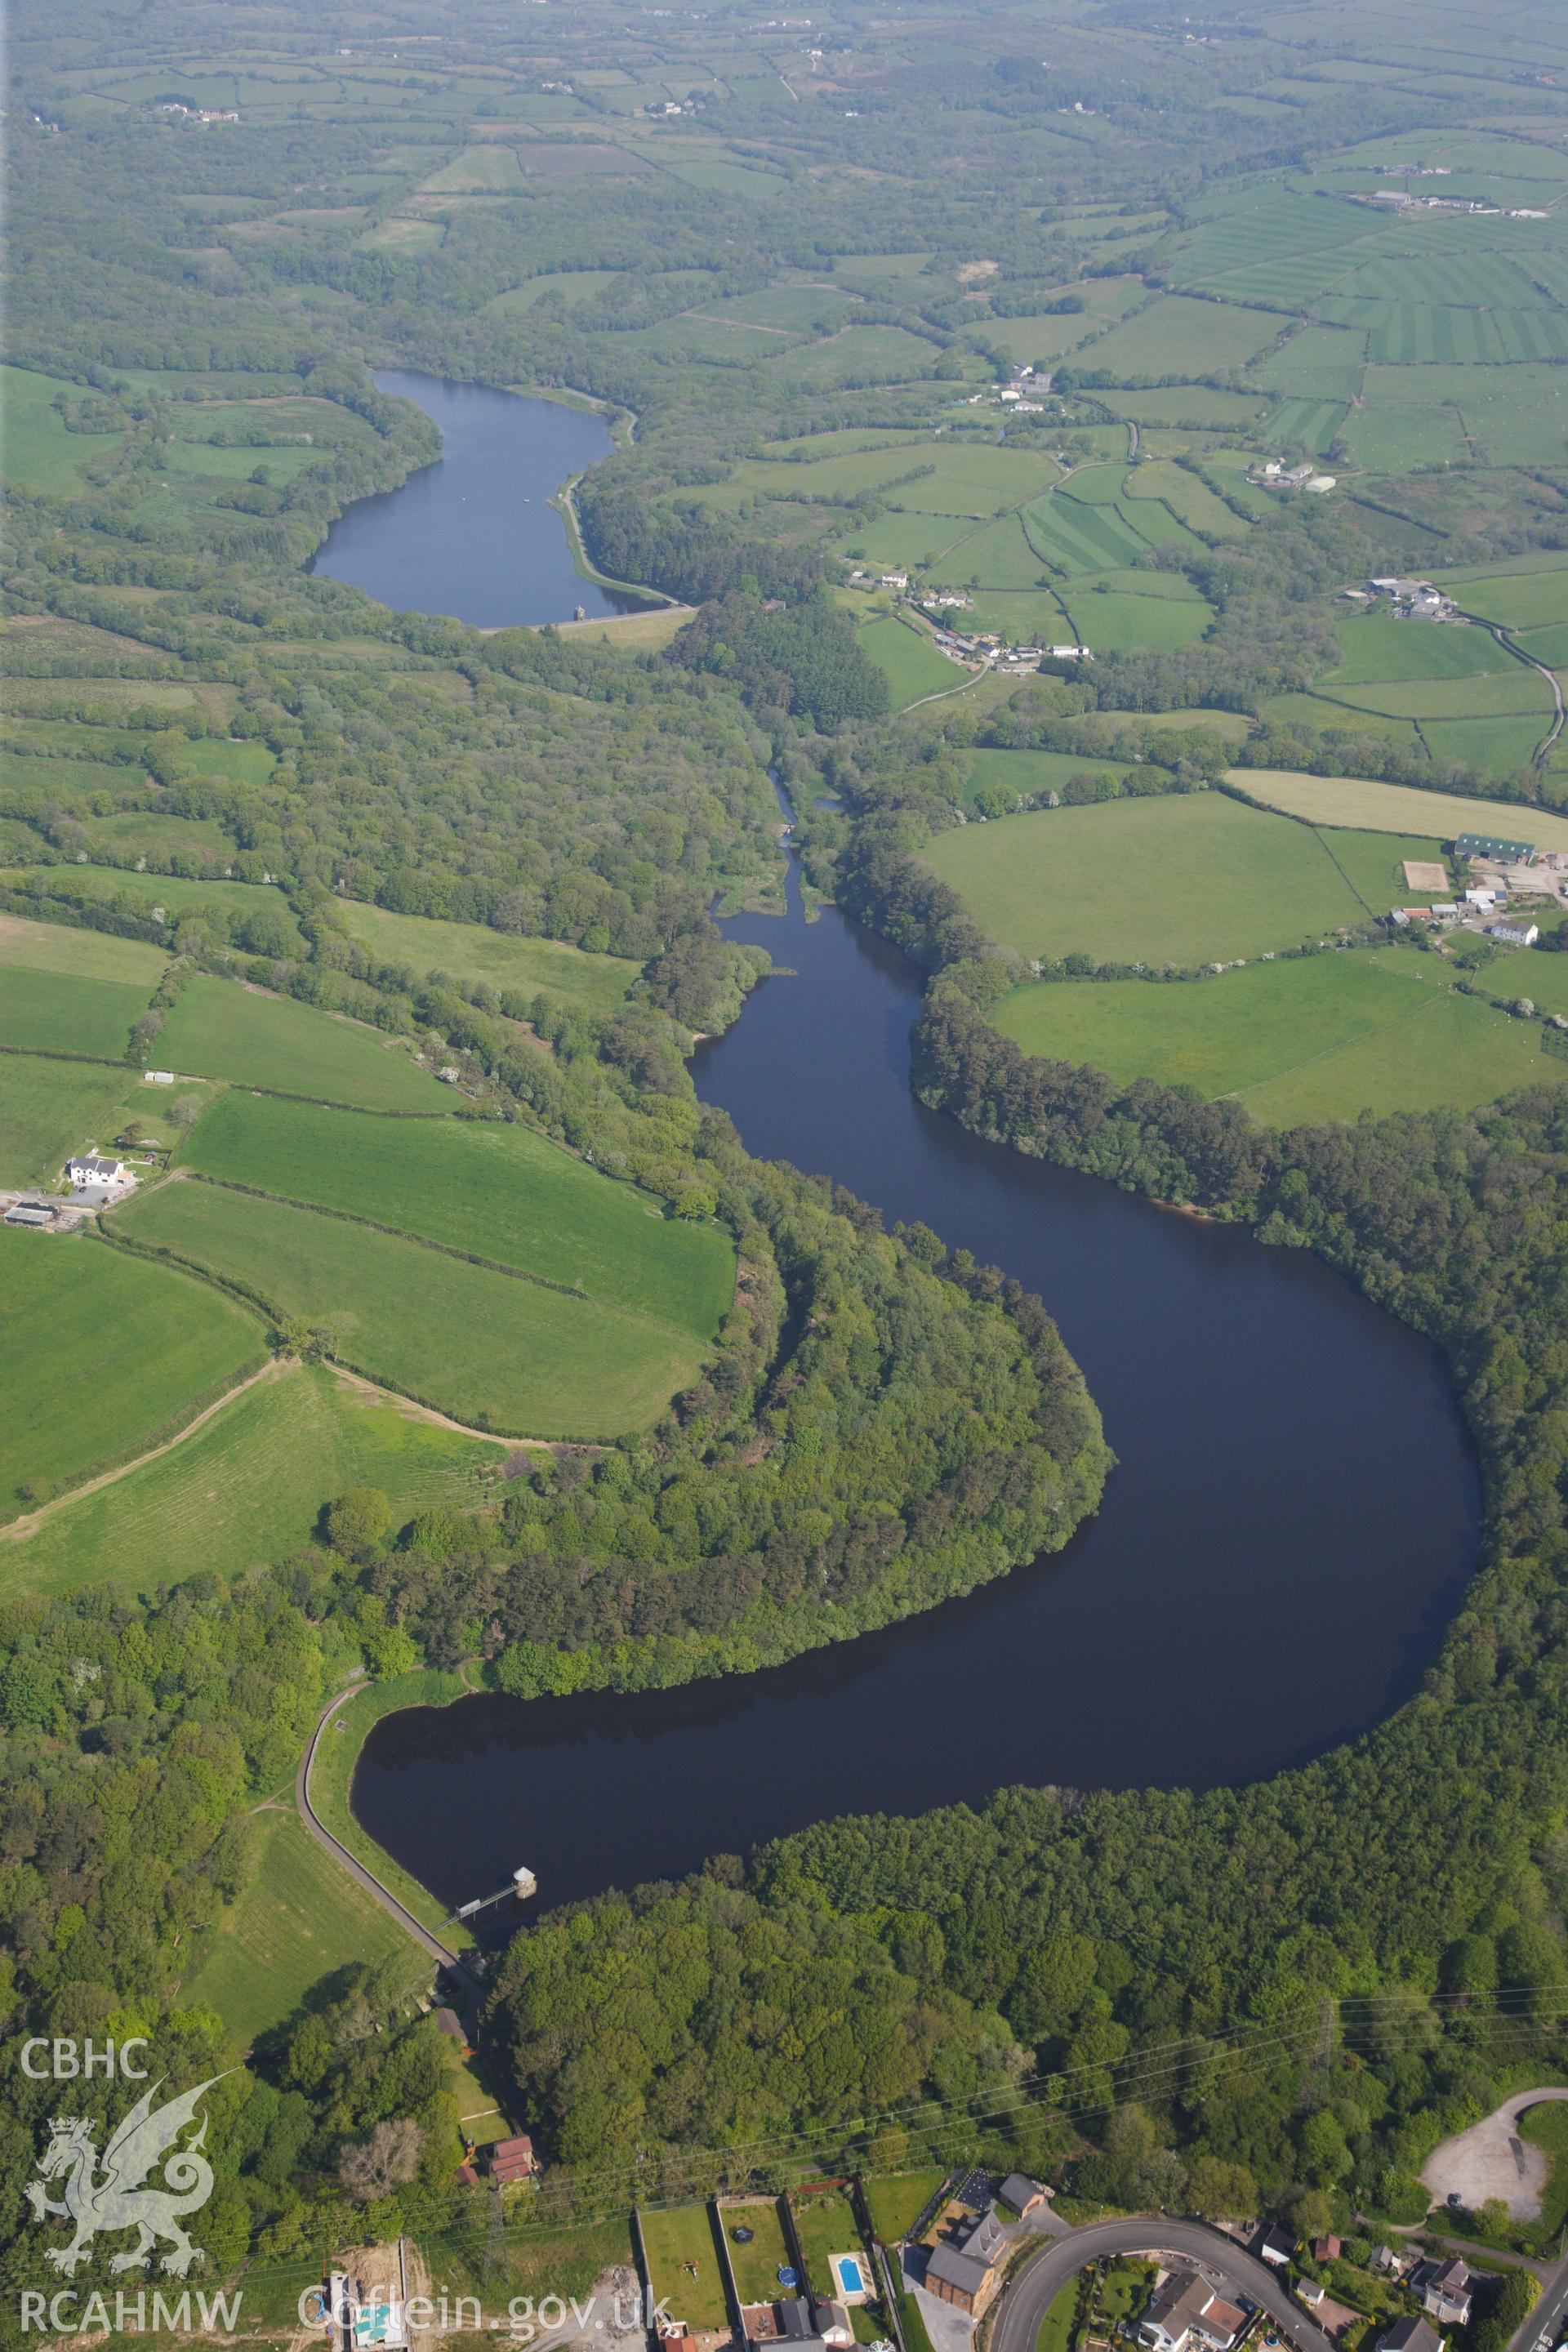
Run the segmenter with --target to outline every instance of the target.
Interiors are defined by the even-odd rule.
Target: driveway
[[[991,2336],[991,2352],[1034,2352],[1041,2320],[1062,2286],[1084,2264],[1106,2257],[1135,2253],[1174,2258],[1199,2271],[1226,2299],[1244,2297],[1265,2311],[1301,2352],[1334,2352],[1330,2340],[1292,2299],[1277,2273],[1229,2239],[1202,2223],[1150,2216],[1089,2224],[1051,2241],[1017,2273],[997,2305]]]
[[[1419,2176],[1439,2204],[1455,2195],[1473,2211],[1489,2198],[1500,2198],[1515,2219],[1524,2221],[1537,2219],[1549,2168],[1547,2155],[1519,2138],[1517,2118],[1529,2108],[1542,2102],[1568,2100],[1568,2088],[1546,2087],[1517,2093],[1481,2121],[1439,2145]]]

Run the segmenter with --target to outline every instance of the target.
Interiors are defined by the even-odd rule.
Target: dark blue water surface
[[[698,1050],[698,1091],[730,1112],[751,1150],[831,1175],[894,1218],[919,1219],[1042,1294],[1087,1375],[1120,1460],[1100,1511],[1064,1552],[917,1619],[768,1671],[647,1696],[522,1702],[490,1696],[390,1717],[371,1735],[353,1787],[356,1816],[415,1875],[453,1903],[492,1890],[526,1861],[547,1904],[667,1875],[839,1812],[921,1811],[1012,1783],[1217,1785],[1262,1776],[1367,1728],[1413,1691],[1473,1566],[1478,1480],[1439,1356],[1314,1260],[1150,1204],[972,1138],[910,1095],[907,1055],[920,977],[898,953],[835,910],[806,925],[793,888],[788,919],[746,918],[727,927],[795,971],[763,982],[731,1032]]]
[[[562,517],[547,501],[565,481],[611,452],[611,436],[601,418],[547,401],[474,385],[451,383],[420,373],[386,370],[374,375],[381,391],[412,400],[433,418],[443,435],[443,455],[397,489],[355,501],[333,525],[309,569],[357,586],[392,608],[446,614],[485,628],[571,621],[578,605],[592,618],[641,609],[648,600],[602,588],[576,571]]]

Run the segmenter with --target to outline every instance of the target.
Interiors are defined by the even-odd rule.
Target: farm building
[[[1504,944],[1533,948],[1539,939],[1539,928],[1535,923],[1499,922],[1489,926],[1490,937]]]
[[[1458,858],[1508,864],[1532,864],[1538,854],[1536,845],[1521,840],[1462,833],[1456,838],[1455,852]]]
[[[1243,2311],[1223,2300],[1205,2280],[1190,2273],[1174,2271],[1162,2283],[1137,2327],[1138,2340],[1152,2352],[1227,2352],[1245,2323]]]
[[[8,1225],[37,1228],[47,1228],[57,1221],[58,1212],[54,1207],[46,1202],[23,1201],[16,1202],[6,1210],[4,1222]]]

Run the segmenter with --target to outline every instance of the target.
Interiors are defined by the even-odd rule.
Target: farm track
[[[289,1366],[287,1359],[272,1358],[197,1413],[172,1437],[132,1460],[93,1477],[26,1515],[0,1527],[0,1540],[15,1541],[31,1534],[68,1506],[110,1486],[163,1456],[190,1438],[236,1399],[263,1381],[279,1377]]]

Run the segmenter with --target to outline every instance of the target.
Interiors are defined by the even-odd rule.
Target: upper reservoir
[[[484,628],[571,621],[579,604],[590,618],[643,609],[647,600],[602,587],[576,571],[562,514],[547,503],[563,483],[611,452],[611,435],[601,418],[551,401],[387,369],[374,378],[381,392],[412,400],[434,420],[443,436],[443,456],[395,490],[356,500],[331,527],[310,570],[353,584],[392,608],[447,614]]]
[[[1475,1561],[1478,1481],[1440,1357],[1321,1264],[985,1143],[917,1104],[909,1088],[909,1038],[921,976],[898,952],[834,909],[806,924],[792,879],[790,915],[727,925],[795,971],[763,982],[730,1033],[700,1047],[693,1069],[700,1095],[729,1110],[751,1150],[831,1175],[896,1219],[919,1220],[1040,1292],[1085,1370],[1120,1461],[1100,1510],[1063,1553],[913,1620],[763,1673],[652,1694],[521,1702],[493,1695],[388,1717],[368,1740],[353,1788],[357,1818],[417,1878],[452,1903],[489,1893],[526,1862],[547,1905],[668,1875],[839,1812],[916,1812],[1013,1783],[1215,1785],[1267,1775],[1369,1727],[1415,1690]]]

